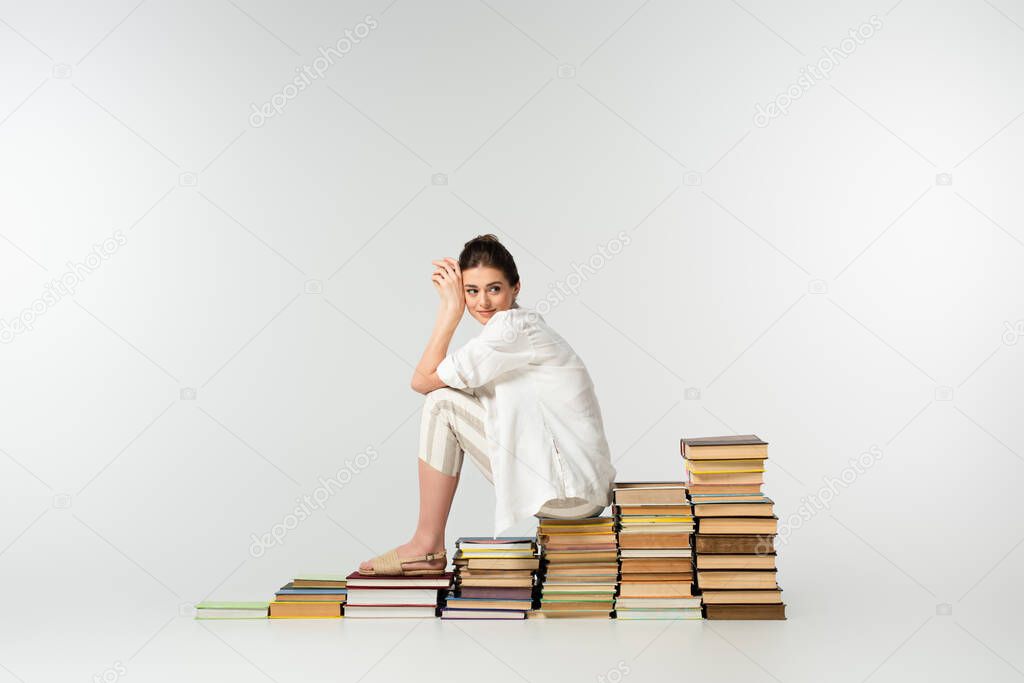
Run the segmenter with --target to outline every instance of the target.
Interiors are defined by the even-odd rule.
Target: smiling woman
[[[445,527],[466,453],[495,487],[494,535],[531,516],[573,519],[597,515],[609,504],[611,487],[615,477],[593,382],[581,359],[535,310],[522,307],[516,302],[522,286],[513,257],[494,235],[482,235],[467,242],[458,260],[450,258],[435,260],[432,281],[441,299],[434,329],[411,382],[412,388],[426,396],[422,414],[418,457],[420,500],[418,525],[411,541],[360,565],[360,572],[371,574],[407,574],[435,572],[445,567]],[[484,327],[480,334],[449,355],[448,346],[465,311]]]
[[[520,279],[513,257],[494,235],[483,235],[467,243],[459,259],[459,267],[461,271],[466,308],[474,318],[485,324],[496,311],[507,310],[515,306],[515,300],[520,290]]]

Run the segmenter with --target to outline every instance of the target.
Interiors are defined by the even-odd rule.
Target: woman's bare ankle
[[[432,535],[414,535],[408,545],[418,550],[423,554],[440,551],[445,548],[443,535],[439,538]]]

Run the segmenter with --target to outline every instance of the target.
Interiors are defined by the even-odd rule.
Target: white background
[[[1024,6],[1019,2],[688,2],[309,2],[132,0],[100,3],[0,2],[0,316],[7,327],[106,238],[120,231],[126,243],[81,276],[74,293],[40,305],[29,330],[7,334],[0,348],[0,575],[4,586],[0,681],[301,679],[608,680],[693,676],[706,680],[1017,680],[1024,669],[1020,622],[1024,523],[1015,509],[1024,481],[1020,388],[1024,375],[1024,228],[1020,160],[1024,154]],[[620,479],[682,479],[679,437],[754,432],[771,442],[767,485],[788,535],[779,559],[790,620],[779,623],[567,623],[329,622],[195,623],[188,606],[203,599],[266,599],[298,571],[347,571],[409,537],[417,510],[415,465],[421,397],[407,386],[435,315],[430,259],[457,255],[463,242],[481,232],[496,232],[518,258],[524,306],[535,305],[559,283],[577,284],[545,317],[582,355],[594,377]],[[370,14],[378,26],[260,127],[249,115]],[[764,127],[753,116],[874,14],[882,25]],[[286,521],[300,500],[369,448],[379,455],[262,555],[252,541]],[[468,465],[449,525],[449,542],[490,529],[494,494]],[[872,446],[880,456],[820,510],[808,500]],[[572,274],[622,231],[631,243],[584,278]],[[461,344],[480,328],[467,317],[455,341]]]

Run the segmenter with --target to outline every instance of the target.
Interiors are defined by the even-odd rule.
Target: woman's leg
[[[399,558],[414,557],[444,549],[446,524],[460,475],[464,452],[469,452],[479,465],[482,457],[488,466],[484,473],[489,475],[489,463],[483,453],[485,411],[477,398],[469,393],[443,387],[427,394],[422,414],[418,463],[419,491],[420,501],[417,527],[410,541],[397,548]],[[407,569],[444,568],[447,560],[409,563],[404,565]],[[368,570],[373,566],[370,560],[359,565],[361,570]]]

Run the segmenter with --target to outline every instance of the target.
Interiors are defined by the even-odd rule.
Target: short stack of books
[[[403,576],[367,575],[356,571],[347,576],[347,598],[344,614],[346,618],[435,618],[441,598],[451,586],[453,576],[451,572],[439,572],[425,575]]]
[[[532,608],[535,581],[540,562],[535,537],[460,537],[456,542],[456,552],[453,558],[454,572],[454,587],[449,593],[441,615],[441,619],[523,620]]]
[[[708,619],[785,619],[785,608],[778,585],[774,544],[778,523],[771,500],[762,493],[764,466],[767,455],[767,443],[753,435],[682,439],[681,448],[689,478],[688,488],[697,521],[696,548],[697,583]]]
[[[529,618],[610,618],[613,609],[618,569],[614,521],[609,517],[591,517],[574,520],[542,518],[538,529],[537,540],[542,549],[542,578],[540,582],[540,607],[529,614]]]
[[[616,522],[619,551],[620,577],[615,609],[616,619],[702,619],[701,600],[693,594],[692,538],[694,521],[684,482],[620,482],[615,484],[613,512]]]
[[[346,580],[343,574],[305,574],[297,577],[276,591],[274,601],[269,604],[269,617],[276,619],[329,618],[338,618],[342,616],[347,594]]]
[[[195,604],[195,620],[225,620],[248,619],[266,619],[268,615],[269,602],[237,602],[209,601]]]

